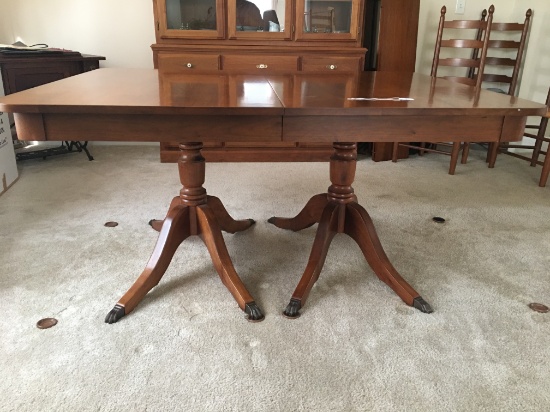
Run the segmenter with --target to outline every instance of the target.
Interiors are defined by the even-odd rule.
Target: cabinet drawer
[[[316,57],[304,56],[302,59],[302,71],[307,72],[335,72],[339,73],[346,72],[356,72],[361,70],[360,65],[361,57]]]
[[[298,67],[298,56],[292,56],[260,55],[224,55],[222,58],[222,67],[224,71],[231,72],[253,74],[291,73],[297,71]]]
[[[187,54],[159,54],[158,59],[158,66],[159,72],[164,73],[184,72],[201,73],[210,72],[219,70],[219,55]]]

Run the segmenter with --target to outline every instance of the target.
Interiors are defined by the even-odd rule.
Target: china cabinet
[[[366,19],[364,0],[153,0],[156,43],[152,45],[154,65],[163,74],[178,73],[200,74],[217,72],[231,74],[273,74],[306,72],[344,74],[357,73],[365,68],[364,30]],[[210,161],[315,161],[328,160],[333,148],[325,143],[307,144],[280,142],[271,144],[248,142],[240,144],[223,142],[204,146],[203,155]],[[161,161],[167,162],[176,161],[179,156],[178,144],[174,143],[161,143]],[[379,30],[370,16],[369,30]],[[416,2],[420,0],[406,0]]]

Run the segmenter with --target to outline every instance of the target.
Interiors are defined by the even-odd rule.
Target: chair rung
[[[530,145],[512,144],[506,144],[506,146],[502,146],[502,147],[509,148],[520,148],[533,150],[535,146],[534,145]]]
[[[536,140],[540,140],[546,142],[550,142],[550,138],[544,137],[539,137],[538,135],[530,133],[524,133],[524,137],[527,137],[532,138]]]
[[[419,151],[423,151],[431,153],[435,153],[447,155],[451,156],[451,152],[436,149],[432,148],[425,148],[415,145],[403,143],[401,143],[397,144],[401,147],[404,147],[414,149]],[[435,143],[433,144],[440,145],[446,145],[448,144],[446,143]],[[452,145],[450,142],[448,145]]]
[[[514,152],[502,151],[501,153],[527,161],[531,162],[532,160],[532,158]],[[534,162],[538,165],[543,165],[544,162],[542,161],[537,160]]]

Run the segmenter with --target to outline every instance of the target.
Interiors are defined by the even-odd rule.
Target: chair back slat
[[[471,79],[466,77],[452,76],[442,76],[441,78],[448,80],[450,80],[457,83],[465,84],[471,86],[475,86],[476,84],[476,79]]]
[[[443,27],[450,29],[480,29],[485,30],[487,27],[487,21],[475,20],[453,20],[451,21],[445,21]]]
[[[488,65],[489,66],[499,66],[514,67],[516,63],[516,59],[500,57],[492,57],[488,56],[487,58],[486,56],[486,69]]]
[[[494,40],[490,39],[489,42],[489,49],[496,48],[514,49],[518,49],[521,45],[521,41],[505,40]],[[494,29],[493,32],[494,34]]]
[[[510,83],[511,79],[511,77],[504,74],[500,74],[484,73],[483,77],[483,81],[485,82],[496,83]]]
[[[494,10],[494,6],[492,4],[488,11],[486,20],[457,20],[445,21],[446,9],[445,5],[442,7],[439,22],[433,61],[432,60],[431,77],[438,77],[438,68],[441,66],[454,67],[463,67],[467,69],[464,76],[442,76],[448,79],[466,84],[473,84],[478,91],[481,85],[489,41]],[[440,58],[441,48],[452,49],[473,49],[472,56],[475,50],[480,50],[477,54],[471,58],[454,57]],[[473,29],[477,30],[475,39],[462,38],[460,39],[442,39],[446,29],[452,29],[455,36],[457,30],[465,29],[469,30]]]
[[[447,39],[445,40],[441,40],[441,47],[464,48],[483,48],[483,41],[468,39]]]
[[[507,23],[493,22],[492,25],[492,30],[495,31],[522,31],[525,23]]]
[[[475,60],[467,58],[445,58],[439,60],[439,66],[454,67],[459,67],[478,68],[480,64],[480,60]]]

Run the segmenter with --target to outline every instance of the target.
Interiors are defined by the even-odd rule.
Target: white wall
[[[102,67],[153,67],[150,45],[155,42],[155,38],[152,0],[1,0],[0,27],[0,43],[11,44],[18,40],[30,45],[38,43],[45,43],[52,47],[64,48],[85,53],[105,56],[107,60],[101,63]]]
[[[527,8],[532,8],[533,12],[532,24],[530,32],[529,44],[527,49],[519,96],[544,103],[550,86],[550,0],[533,0],[525,1],[517,0],[513,10],[513,15],[517,21],[524,15]]]

